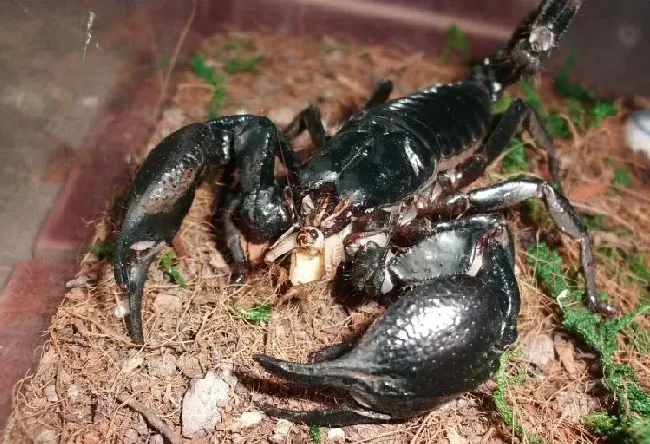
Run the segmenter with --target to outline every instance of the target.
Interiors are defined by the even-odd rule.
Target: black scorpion
[[[156,254],[172,240],[193,201],[195,190],[208,166],[238,169],[240,182],[223,198],[223,226],[231,258],[232,282],[245,282],[248,261],[240,243],[240,234],[273,241],[298,233],[297,239],[309,246],[319,235],[327,238],[344,232],[347,257],[343,266],[359,287],[374,295],[395,291],[401,296],[363,336],[323,351],[312,365],[288,363],[265,356],[255,356],[259,363],[275,373],[306,383],[338,386],[350,391],[357,404],[319,412],[303,413],[266,408],[273,414],[316,424],[344,424],[404,418],[432,408],[440,401],[472,389],[494,374],[500,354],[515,340],[519,295],[513,268],[512,244],[507,227],[491,213],[532,198],[542,199],[559,229],[579,242],[588,305],[594,313],[613,314],[614,308],[597,300],[593,258],[587,230],[569,201],[548,183],[535,177],[520,177],[468,192],[459,191],[482,175],[488,165],[501,154],[510,138],[523,127],[545,153],[555,182],[560,180],[552,141],[534,108],[517,98],[502,115],[491,116],[490,105],[500,98],[504,89],[524,76],[537,74],[580,8],[581,0],[546,0],[520,23],[509,40],[472,69],[468,78],[453,84],[437,85],[387,103],[393,84],[383,79],[363,108],[350,118],[333,137],[327,137],[316,107],[308,107],[282,132],[266,117],[247,115],[224,117],[187,126],[164,138],[142,163],[128,196],[126,214],[114,248],[115,280],[129,298],[131,337],[135,343],[143,343],[141,312],[142,292],[148,269]],[[318,153],[301,165],[289,141],[306,129]],[[391,254],[391,235],[398,226],[412,233],[417,242],[400,255]],[[283,161],[289,172],[286,182],[273,175],[276,155]],[[453,222],[435,222],[436,215],[460,216]],[[424,230],[421,221],[435,221]]]

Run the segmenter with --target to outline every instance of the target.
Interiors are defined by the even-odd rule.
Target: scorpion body
[[[302,364],[281,361],[265,355],[256,356],[257,361],[271,372],[311,385],[330,385],[348,390],[356,403],[322,411],[294,412],[265,407],[273,415],[316,424],[334,425],[402,419],[429,410],[444,400],[474,388],[495,373],[501,353],[515,341],[519,296],[514,270],[513,244],[508,230],[494,212],[529,199],[542,199],[558,228],[579,242],[588,304],[592,311],[610,315],[616,310],[597,299],[593,259],[587,230],[569,201],[548,183],[536,177],[520,177],[468,192],[460,190],[480,177],[522,127],[529,132],[538,147],[546,152],[552,176],[557,183],[560,179],[552,141],[534,109],[523,100],[514,100],[505,112],[494,117],[489,109],[507,87],[526,75],[537,74],[580,8],[581,0],[545,0],[518,25],[511,38],[490,56],[472,68],[469,77],[454,84],[433,86],[390,102],[392,83],[383,79],[361,111],[351,117],[333,137],[327,137],[317,107],[309,106],[282,132],[266,116],[230,116],[187,126],[166,137],[147,157],[137,173],[126,201],[127,211],[115,244],[114,265],[116,282],[129,297],[131,338],[137,343],[144,343],[141,315],[142,292],[148,268],[157,253],[173,239],[191,205],[196,187],[208,166],[238,169],[240,179],[224,198],[221,215],[235,284],[245,281],[248,261],[239,241],[242,234],[275,242],[266,257],[270,262],[289,252],[323,269],[296,280],[303,282],[331,275],[342,259],[342,276],[359,289],[373,296],[392,295],[396,300],[365,334],[317,353],[317,362]],[[301,165],[289,142],[306,129],[318,153]],[[395,252],[394,237],[398,230],[416,240],[408,248]],[[284,182],[274,175],[275,158],[280,157],[290,173]],[[440,222],[440,215],[456,216],[451,222]],[[321,255],[338,257],[333,263]]]

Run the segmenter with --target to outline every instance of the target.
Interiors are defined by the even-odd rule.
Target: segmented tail
[[[510,39],[501,46],[489,57],[473,68],[471,78],[480,81],[490,90],[493,100],[497,100],[501,95],[504,88],[516,82],[523,76],[536,74],[547,59],[560,40],[561,36],[565,33],[582,4],[582,0],[543,0],[539,7],[524,18],[517,27]]]

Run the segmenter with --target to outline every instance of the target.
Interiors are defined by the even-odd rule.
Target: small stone
[[[151,436],[148,442],[148,444],[164,444],[164,439],[162,435],[158,434]]]
[[[168,353],[163,355],[151,358],[148,364],[149,374],[154,377],[165,378],[172,377],[176,372],[176,358],[172,355]]]
[[[555,358],[554,344],[552,338],[545,334],[539,334],[526,338],[522,345],[524,357],[523,357],[525,361],[533,365],[543,372],[546,372],[550,363]]]
[[[131,428],[123,432],[123,436],[122,439],[124,444],[136,444],[140,441],[138,432]]]
[[[269,80],[259,79],[253,86],[253,90],[256,94],[261,96],[268,95],[272,94],[278,91],[281,85],[267,81]]]
[[[246,412],[242,413],[242,414],[238,420],[238,426],[242,429],[248,428],[253,426],[257,424],[262,421],[262,413],[258,411],[254,411],[252,412]]]
[[[181,407],[183,398],[183,394],[174,390],[172,390],[169,394],[169,402],[177,409]]]
[[[600,408],[600,405],[598,399],[579,391],[565,391],[557,394],[554,401],[562,413],[562,418],[572,423],[579,424],[582,417]]]
[[[242,444],[246,442],[246,439],[242,434],[238,433],[233,433],[231,436],[232,444]]]
[[[70,281],[66,282],[65,287],[68,288],[76,288],[83,287],[86,283],[90,281],[90,277],[83,275],[79,277]]]
[[[97,108],[99,104],[99,98],[96,96],[86,96],[81,99],[81,104],[83,107],[90,108]]]
[[[58,435],[56,431],[48,428],[45,428],[40,431],[36,437],[36,444],[56,444],[58,441]]]
[[[624,135],[626,145],[635,152],[642,152],[649,156],[650,156],[650,111],[646,110],[637,110],[629,113],[624,125]]]
[[[130,247],[131,250],[136,251],[144,251],[151,248],[156,245],[156,241],[140,241],[133,243]]]
[[[273,434],[269,439],[273,444],[281,444],[285,443],[288,436],[290,432],[292,425],[290,421],[283,419],[278,419]]]
[[[156,298],[153,304],[154,311],[157,313],[166,314],[171,314],[180,312],[182,309],[182,302],[179,297],[167,294],[159,294]]]
[[[185,394],[183,400],[181,418],[183,436],[187,438],[198,438],[205,437],[215,429],[217,425],[221,420],[221,413],[219,407],[223,407],[227,403],[230,386],[225,380],[217,377],[214,372],[208,372],[203,379],[193,379],[190,383],[190,388]]]
[[[187,124],[189,119],[185,111],[179,108],[170,108],[163,111],[161,121],[161,132],[163,137],[164,137],[179,129]]]
[[[292,122],[294,118],[297,113],[289,107],[283,107],[271,110],[268,114],[268,118],[272,120],[275,123],[281,125],[287,125]]]
[[[134,428],[137,432],[139,436],[148,436],[149,434],[149,428],[144,418],[141,414],[137,414],[136,417]]]
[[[177,363],[179,369],[186,377],[191,378],[199,378],[203,374],[203,370],[200,364],[199,359],[195,356],[181,356]]]
[[[70,401],[74,403],[78,401],[81,394],[81,390],[77,385],[73,384],[71,384],[68,389],[67,392],[67,396]]]
[[[47,386],[44,389],[44,395],[49,402],[54,403],[58,402],[59,400],[58,394],[57,394],[55,385],[52,384]]]
[[[341,428],[332,428],[328,430],[327,435],[327,440],[333,442],[344,442],[345,440],[345,433],[343,429]]]
[[[128,300],[121,300],[115,307],[113,312],[114,316],[118,319],[122,319],[129,315],[130,313],[130,309]]]
[[[144,360],[144,358],[140,356],[129,359],[127,362],[125,362],[122,367],[122,372],[126,374],[130,373],[143,364]]]

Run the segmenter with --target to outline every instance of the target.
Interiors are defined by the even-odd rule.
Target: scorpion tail
[[[582,4],[582,0],[543,0],[539,7],[522,20],[509,40],[502,45],[489,57],[473,68],[471,77],[484,83],[491,92],[494,100],[499,98],[503,89],[518,81],[521,77],[538,73],[542,66],[567,30]]]

